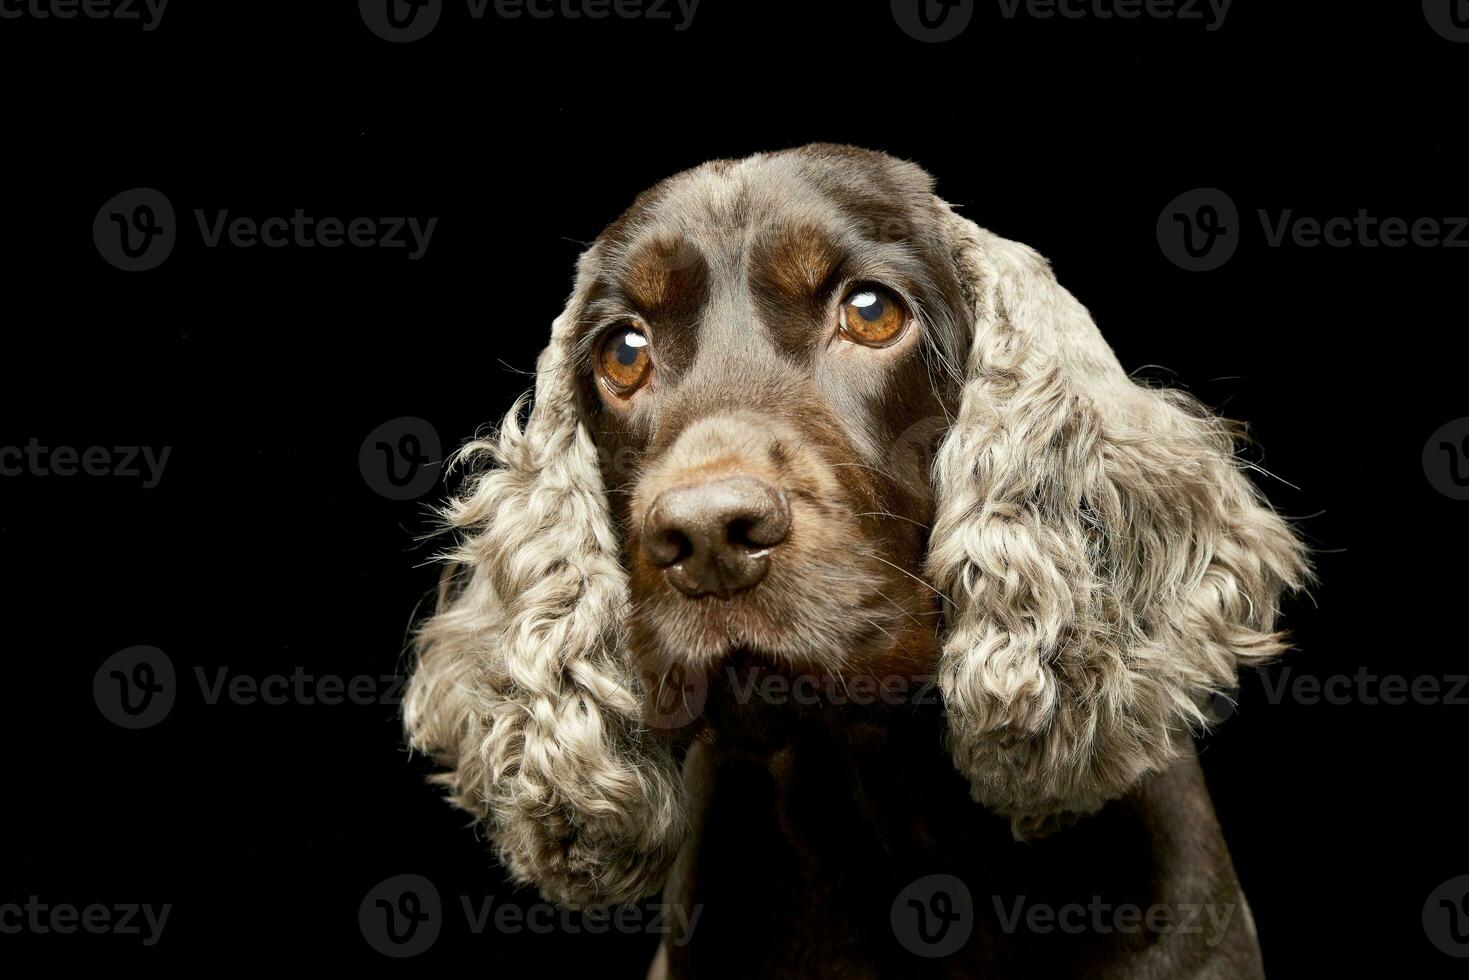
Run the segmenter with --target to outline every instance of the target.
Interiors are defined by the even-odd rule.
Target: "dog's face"
[[[818,675],[937,675],[949,751],[977,801],[1026,833],[1059,814],[1094,811],[1186,752],[1213,693],[1233,686],[1238,668],[1284,648],[1274,628],[1279,595],[1307,578],[1302,546],[1244,476],[1230,427],[1182,394],[1134,384],[1082,308],[1035,253],[958,217],[915,166],[854,148],[812,147],[700,167],[650,190],[581,257],[574,293],[538,363],[534,410],[513,410],[495,437],[470,444],[461,455],[482,464],[446,513],[460,537],[433,616],[422,625],[404,716],[413,744],[442,762],[452,798],[484,819],[511,873],[559,901],[607,903],[635,899],[660,887],[686,826],[676,754],[648,729],[649,692],[671,668],[709,671],[735,659]]]
[[[921,578],[935,499],[930,476],[933,449],[957,406],[967,318],[963,295],[929,182],[921,170],[875,154],[824,149],[705,169],[670,180],[644,195],[594,246],[583,268],[591,280],[574,322],[582,408],[594,433],[631,583],[631,650],[652,677],[674,670],[710,671],[738,659],[804,673],[909,677],[932,675],[938,658],[936,592]]]

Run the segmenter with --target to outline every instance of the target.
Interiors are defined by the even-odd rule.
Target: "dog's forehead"
[[[828,221],[842,213],[886,198],[880,177],[883,158],[828,158],[791,153],[754,157],[738,161],[717,161],[669,178],[646,197],[641,213],[634,212],[640,222],[674,228],[696,235],[726,237],[782,221]]]
[[[608,233],[614,256],[632,257],[652,239],[685,238],[713,262],[740,257],[763,235],[786,228],[820,229],[833,237],[876,228],[876,219],[899,217],[917,223],[930,197],[933,181],[920,168],[879,153],[847,147],[804,147],[782,153],[764,154],[740,160],[718,160],[675,175],[640,196]]]
[[[621,290],[638,306],[648,311],[751,278],[762,278],[793,293],[817,288],[843,255],[874,244],[903,248],[929,236],[934,182],[921,168],[869,150],[831,145],[814,145],[740,160],[718,160],[675,175],[647,191],[599,238],[597,254],[601,283]]]

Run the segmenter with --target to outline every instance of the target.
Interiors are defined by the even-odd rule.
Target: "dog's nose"
[[[687,596],[728,595],[755,585],[767,574],[770,550],[785,539],[790,529],[790,510],[783,492],[753,476],[731,476],[703,483],[672,487],[659,494],[645,517],[642,535],[643,552],[653,564],[664,569],[668,581]]]

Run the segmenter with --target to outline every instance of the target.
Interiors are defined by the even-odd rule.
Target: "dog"
[[[664,940],[654,977],[1260,977],[1257,936],[1193,750],[1215,696],[1234,687],[1238,670],[1280,654],[1279,599],[1309,582],[1307,549],[1246,476],[1234,450],[1242,433],[1183,393],[1136,384],[1042,257],[957,215],[917,165],[853,147],[816,145],[699,166],[646,190],[580,257],[574,290],[538,361],[533,409],[519,401],[496,433],[462,449],[466,484],[444,512],[455,538],[433,614],[418,627],[404,722],[411,745],[435,759],[450,799],[481,820],[511,878],[570,908],[633,902],[660,891],[693,927]]]

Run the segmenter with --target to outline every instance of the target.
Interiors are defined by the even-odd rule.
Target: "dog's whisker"
[[[924,625],[906,609],[877,588],[873,587],[873,591],[882,598],[897,609],[911,621],[916,625],[920,626]]]
[[[902,568],[898,565],[870,551],[864,551],[863,554],[891,567],[922,585],[939,596],[952,605],[952,600],[944,593],[925,580]]]
[[[863,620],[887,636],[892,640],[895,645],[898,643],[897,638],[890,632],[872,619],[864,616]]]
[[[928,530],[930,526],[919,521],[886,511],[878,510],[858,513],[853,516],[862,517],[873,516],[890,518],[907,522]]]
[[[850,690],[847,684],[846,679],[840,670],[828,671],[830,676],[833,676],[841,686],[845,698],[850,702],[851,698]]]
[[[864,469],[893,482],[900,482],[898,478],[893,474],[881,468],[865,463],[857,461],[849,461],[845,462],[835,462],[827,464],[833,468],[852,467]]]

